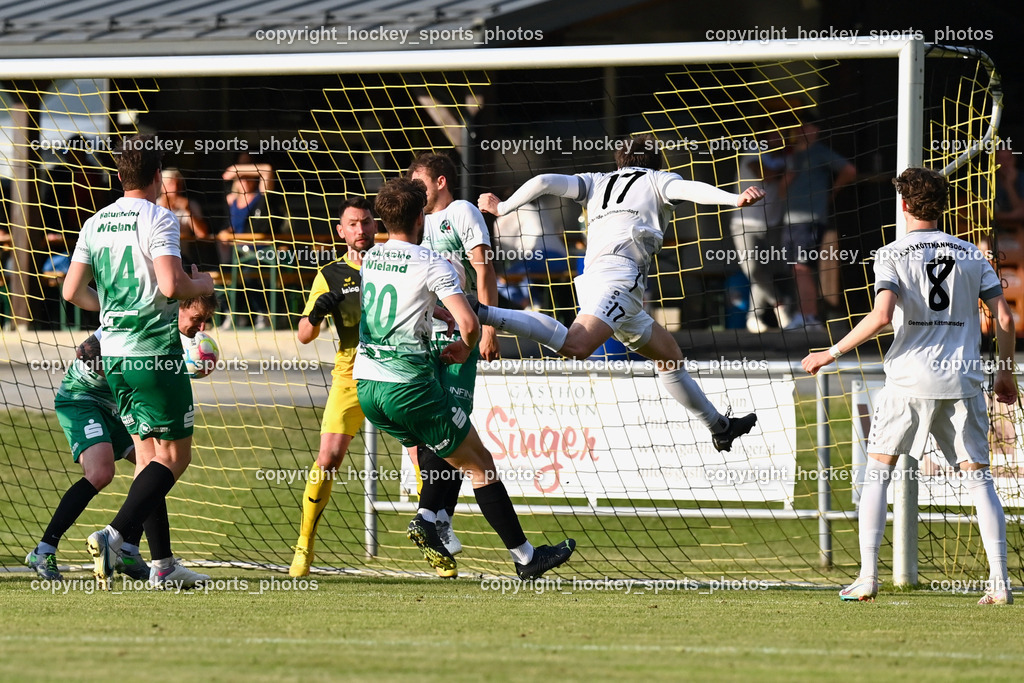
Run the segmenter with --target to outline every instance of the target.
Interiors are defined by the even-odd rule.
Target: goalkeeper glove
[[[328,292],[319,296],[312,308],[307,318],[311,325],[318,326],[328,314],[333,312],[336,307],[344,300],[345,296],[343,292]]]

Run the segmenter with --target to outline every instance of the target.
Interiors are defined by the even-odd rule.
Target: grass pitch
[[[316,590],[281,590],[282,575],[215,570],[223,590],[180,593],[129,590],[119,594],[88,593],[81,584],[64,595],[35,589],[28,574],[0,576],[0,680],[87,680],[137,678],[268,681],[342,679],[379,680],[759,680],[1018,680],[1024,661],[1024,640],[1019,639],[1019,613],[1013,608],[978,608],[977,597],[923,592],[883,593],[875,603],[841,604],[835,591],[759,590],[709,591],[705,588],[667,592],[571,590],[571,575],[562,576],[563,589],[523,590],[516,594],[482,589],[480,580],[397,579],[315,576]],[[273,581],[278,589],[260,591],[260,581]],[[82,580],[88,575],[77,572],[66,577]]]

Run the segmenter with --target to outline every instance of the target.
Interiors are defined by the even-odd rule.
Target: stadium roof
[[[0,57],[48,57],[231,54],[261,54],[271,52],[311,52],[476,47],[537,43],[543,33],[646,2],[642,0],[411,0],[104,0],[0,0]]]

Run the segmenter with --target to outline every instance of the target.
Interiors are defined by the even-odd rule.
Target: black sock
[[[482,487],[474,489],[476,500],[486,520],[499,536],[507,549],[517,548],[527,541],[503,482],[497,481]]]
[[[55,511],[52,518],[43,535],[42,542],[57,547],[62,537],[75,522],[88,505],[92,498],[96,496],[99,491],[83,476],[66,491]]]
[[[169,527],[169,521],[166,503],[166,498],[161,498],[144,523],[145,530],[150,552],[151,560],[160,560],[172,557]]]
[[[144,522],[175,484],[173,473],[165,466],[155,461],[148,464],[134,480],[123,504],[110,526],[119,532],[123,538],[131,537],[135,527],[141,529]]]
[[[436,512],[444,508],[445,502],[446,484],[450,479],[455,468],[440,458],[430,449],[420,444],[417,448],[417,457],[423,484],[420,493],[419,508]]]
[[[458,501],[459,496],[462,488],[464,476],[461,471],[455,470],[453,478],[449,481],[445,482],[444,503],[444,508],[448,514],[449,518],[453,517]]]

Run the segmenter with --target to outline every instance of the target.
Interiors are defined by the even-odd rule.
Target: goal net
[[[132,67],[99,60],[25,62],[22,80],[5,80],[0,91],[3,198],[2,353],[0,377],[0,565],[15,566],[38,539],[61,495],[80,475],[53,411],[53,394],[78,345],[99,322],[59,300],[60,282],[82,221],[119,193],[111,150],[122,135],[155,131],[198,214],[183,244],[184,259],[216,274],[221,307],[214,319],[222,366],[209,378],[192,382],[197,404],[193,463],[168,499],[175,553],[189,560],[284,568],[297,535],[304,480],[317,451],[336,338],[330,329],[309,347],[297,344],[294,329],[317,268],[344,252],[334,230],[340,204],[351,195],[370,196],[423,150],[448,153],[460,169],[456,196],[473,201],[482,190],[507,195],[534,174],[612,170],[616,142],[624,133],[653,133],[668,170],[733,191],[752,184],[773,186],[775,202],[751,211],[684,203],[670,216],[646,293],[650,312],[679,339],[693,374],[718,407],[759,414],[759,426],[728,453],[716,453],[706,432],[666,395],[646,362],[609,342],[588,363],[561,364],[537,346],[503,337],[503,362],[481,364],[473,421],[492,452],[531,540],[576,537],[579,546],[569,571],[580,576],[831,583],[857,572],[856,483],[873,388],[882,380],[880,361],[890,337],[867,344],[826,386],[800,376],[799,359],[838,340],[872,306],[872,252],[896,237],[895,195],[891,182],[901,158],[947,169],[955,190],[942,228],[976,242],[989,241],[994,191],[994,72],[983,58],[926,60],[921,138],[898,150],[901,88],[897,42],[872,45],[686,45],[392,54],[378,60],[354,55],[213,58],[201,64],[167,58]],[[391,437],[360,434],[350,448],[319,527],[314,569],[417,572],[427,568],[404,535],[417,496],[400,448]],[[572,283],[581,268],[586,219],[572,202],[546,199],[499,220],[491,228],[503,305],[538,309],[569,323],[578,309]],[[986,577],[986,561],[968,501],[934,464],[924,465],[919,533],[921,579]],[[453,524],[466,549],[459,559],[463,573],[508,573],[508,554],[475,508],[467,487]],[[224,169],[239,161],[270,164],[264,204],[230,240]],[[90,505],[59,547],[61,563],[83,564],[85,535],[109,521],[127,492],[131,470],[120,464],[115,481]],[[993,463],[1010,520],[1021,504],[1016,423],[1002,413],[994,416]],[[811,262],[820,322],[781,332],[774,305],[799,308],[793,262]],[[838,179],[849,164],[856,173],[824,198],[782,183],[797,159],[817,158]],[[815,252],[804,258],[782,247],[782,226],[808,202],[822,205]],[[1009,524],[1010,572],[1020,580],[1021,533]],[[892,562],[888,532],[881,563]]]

